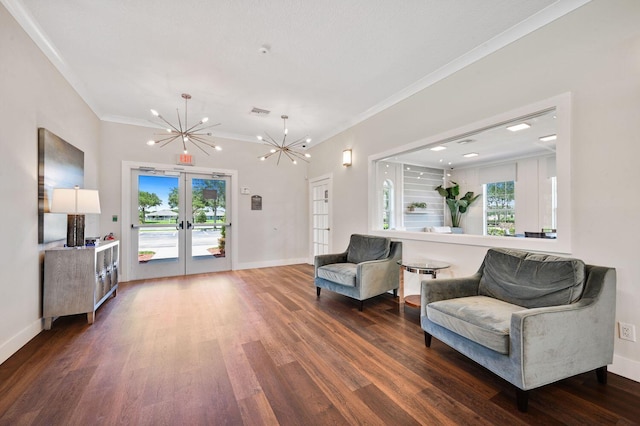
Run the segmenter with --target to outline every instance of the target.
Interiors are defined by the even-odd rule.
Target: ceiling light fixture
[[[544,136],[539,138],[540,141],[545,142],[553,141],[557,139],[557,135],[555,134],[551,134],[553,135]]]
[[[155,140],[149,140],[146,145],[154,146],[160,144],[161,148],[177,139],[182,142],[183,151],[186,155],[188,153],[187,142],[191,142],[195,146],[208,155],[210,154],[202,147],[207,146],[216,150],[220,151],[221,147],[206,139],[206,137],[212,137],[212,133],[202,131],[219,125],[221,123],[205,126],[204,125],[209,120],[206,116],[194,125],[189,127],[187,119],[188,119],[187,101],[191,99],[191,95],[183,93],[181,96],[185,101],[184,121],[181,120],[178,109],[176,108],[178,124],[174,125],[170,123],[154,109],[150,110],[153,115],[161,120],[170,127],[165,128],[169,135]],[[155,134],[162,137],[165,134]]]
[[[514,125],[508,126],[507,129],[513,132],[514,132],[530,128],[532,126],[531,125],[527,123],[523,123],[525,122]]]
[[[473,153],[468,153],[463,155],[463,157],[468,158],[470,158],[475,157],[479,155],[478,153],[472,152]]]
[[[290,159],[293,164],[297,164],[297,158],[307,162],[311,155],[307,153],[304,153],[294,150],[299,147],[303,147],[305,143],[310,143],[312,139],[307,136],[304,137],[287,144],[286,141],[288,130],[286,126],[287,115],[282,115],[284,131],[282,142],[278,143],[275,139],[265,132],[266,137],[259,136],[258,134],[257,139],[268,144],[271,147],[270,152],[258,158],[262,161],[277,153],[278,153],[277,165],[278,165],[283,154]]]
[[[430,150],[435,152],[439,151],[446,150],[446,147],[439,145],[441,146],[437,146],[430,148]]]

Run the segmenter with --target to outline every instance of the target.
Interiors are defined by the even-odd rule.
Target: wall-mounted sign
[[[216,200],[218,197],[217,190],[211,189],[203,189],[202,191],[204,200]]]
[[[194,159],[192,155],[190,154],[186,154],[182,153],[184,154],[179,154],[177,158],[177,164],[180,165],[195,165]]]
[[[262,210],[262,197],[258,195],[255,195],[251,196],[251,210]]]

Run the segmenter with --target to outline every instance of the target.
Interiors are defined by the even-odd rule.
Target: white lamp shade
[[[101,213],[99,199],[99,194],[97,190],[80,189],[76,187],[75,189],[57,188],[53,190],[50,212],[55,213],[80,214],[97,214]]]
[[[351,166],[352,162],[352,151],[351,149],[347,149],[343,151],[343,157],[342,164],[345,166]]]

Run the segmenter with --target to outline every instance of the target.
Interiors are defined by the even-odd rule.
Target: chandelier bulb
[[[306,140],[306,143],[310,143],[312,140],[312,139],[308,137]]]
[[[186,136],[184,136],[183,139],[184,142],[188,142],[189,140],[190,139]]]
[[[154,109],[150,109],[150,111],[152,114],[153,115],[157,117],[159,117],[159,113],[155,110]]]
[[[267,159],[265,158],[267,157],[264,156],[260,157],[261,162],[262,161],[265,161]]]
[[[152,146],[156,144],[157,143],[153,140],[149,140],[148,142],[147,140],[147,145]]]
[[[271,149],[270,152],[270,153],[274,153],[277,151],[275,149]]]
[[[168,128],[166,129],[168,133],[172,133],[172,129]]]
[[[288,130],[286,127],[284,130],[284,134],[287,135],[288,134]]]
[[[292,160],[293,164],[297,164],[297,161],[296,160]]]
[[[208,121],[208,117],[204,117],[201,121],[201,123],[206,123]]]
[[[257,135],[257,139],[261,141],[263,140],[263,137],[259,135]]]
[[[188,150],[185,149],[183,152],[184,154],[188,154]]]
[[[306,153],[304,154],[306,158],[310,158],[312,156],[308,153]]]
[[[214,149],[218,151],[220,151],[223,149],[219,146],[215,146],[215,148]]]

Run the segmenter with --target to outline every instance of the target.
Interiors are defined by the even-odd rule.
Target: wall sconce
[[[84,235],[85,219],[84,214],[100,214],[100,210],[99,195],[97,190],[80,189],[77,185],[73,189],[63,188],[54,188],[53,191],[50,213],[64,213],[68,214],[67,223],[67,247],[85,246]]]
[[[347,167],[352,165],[352,150],[350,149],[344,149],[342,155],[342,165]]]

